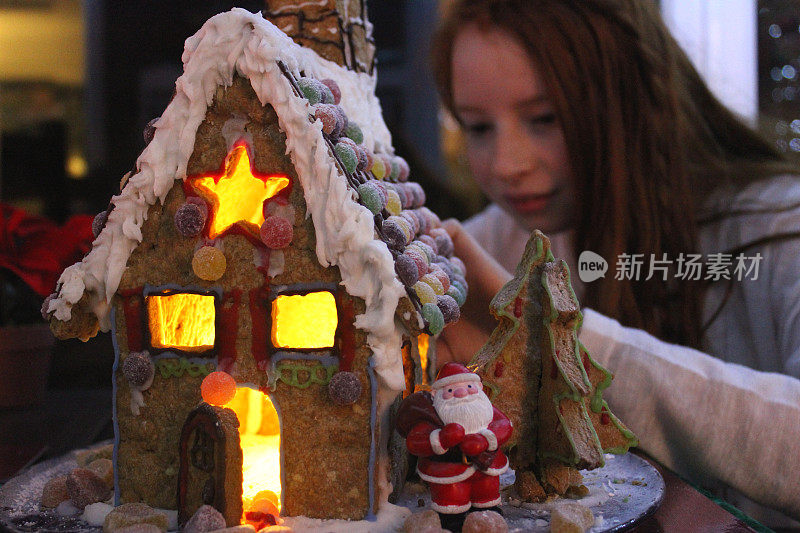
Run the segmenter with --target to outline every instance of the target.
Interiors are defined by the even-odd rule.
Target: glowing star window
[[[150,295],[146,297],[147,316],[152,347],[158,349],[176,349],[189,352],[203,352],[213,348],[215,341],[215,299],[213,295],[183,293],[165,295]]]
[[[265,200],[273,197],[289,185],[290,179],[285,174],[260,174],[252,167],[246,144],[241,142],[236,144],[226,158],[224,171],[218,174],[191,178],[190,182],[199,195],[210,203],[212,212],[209,228],[209,237],[214,238],[225,232],[234,225],[239,225],[257,237],[264,221],[263,206]]]
[[[272,343],[276,348],[299,349],[316,349],[333,348],[338,321],[338,316],[335,298],[331,292],[325,291],[296,295],[279,295],[272,302]]]

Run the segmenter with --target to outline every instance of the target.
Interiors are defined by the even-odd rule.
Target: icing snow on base
[[[322,520],[303,517],[284,517],[281,525],[290,527],[293,531],[317,531],[329,533],[375,533],[401,531],[406,518],[412,514],[410,509],[383,502],[377,514],[375,521]]]
[[[397,391],[404,387],[401,359],[396,355],[402,339],[393,319],[398,301],[406,293],[395,276],[392,256],[384,243],[375,239],[372,213],[356,202],[354,194],[338,170],[323,138],[321,121],[309,123],[309,102],[295,94],[276,63],[281,60],[297,78],[301,71],[318,79],[333,78],[342,90],[341,106],[350,120],[361,125],[366,149],[376,152],[393,152],[390,135],[383,121],[379,102],[375,96],[375,78],[366,74],[352,72],[321,58],[310,49],[302,48],[260,15],[237,8],[209,19],[195,35],[186,40],[183,56],[184,73],[176,82],[176,94],[155,126],[155,136],[137,160],[138,172],[131,177],[122,192],[111,199],[115,207],[85,260],[66,269],[59,280],[60,292],[47,309],[62,321],[70,320],[72,308],[87,291],[103,331],[109,330],[109,303],[117,289],[130,254],[142,240],[141,228],[150,205],[163,201],[177,179],[185,179],[188,161],[194,149],[195,136],[218,87],[231,85],[235,72],[248,78],[261,103],[273,105],[287,139],[287,151],[292,157],[316,231],[317,257],[323,266],[338,265],[347,292],[366,301],[366,313],[357,317],[355,325],[367,331],[367,340],[374,354],[375,369],[384,384]]]

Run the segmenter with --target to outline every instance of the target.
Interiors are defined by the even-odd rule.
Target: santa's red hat
[[[440,370],[435,381],[431,385],[432,390],[437,390],[453,383],[460,382],[473,381],[480,382],[480,377],[462,364],[454,362],[447,362]]]

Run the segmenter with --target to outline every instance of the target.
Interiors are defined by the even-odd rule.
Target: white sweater
[[[800,272],[800,270],[800,237],[746,250],[745,256],[762,255],[758,277],[735,283],[730,299],[703,339],[706,353],[661,341],[643,331],[622,326],[616,321],[586,308],[580,338],[593,356],[618,376],[605,394],[613,411],[639,436],[641,449],[672,470],[712,490],[761,522],[774,527],[798,525],[779,513],[760,507],[749,499],[800,519]],[[765,236],[788,232],[800,232],[800,180],[779,176],[736,195],[733,210],[791,206],[781,212],[770,211],[727,219],[701,228],[700,245],[705,254],[723,252]],[[467,230],[512,273],[530,233],[494,204],[464,224]],[[564,258],[574,274],[576,270],[568,233],[550,236],[554,256]],[[726,285],[724,281],[713,284],[705,299],[704,314],[706,319],[717,309]],[[579,299],[584,289],[577,275],[572,276]],[[608,275],[615,275],[616,258],[605,258],[609,264]]]

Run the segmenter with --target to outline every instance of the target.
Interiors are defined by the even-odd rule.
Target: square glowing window
[[[214,296],[188,293],[165,295],[150,295],[146,297],[147,315],[152,347],[158,349],[177,349],[189,352],[203,352],[213,348],[215,340],[215,301]]]
[[[321,291],[300,295],[279,295],[272,301],[272,329],[271,333],[273,345],[278,348],[299,349],[321,349],[333,347],[338,320],[336,302],[333,293],[325,291]]]

